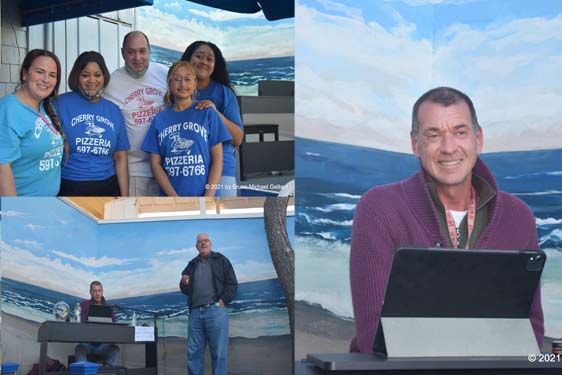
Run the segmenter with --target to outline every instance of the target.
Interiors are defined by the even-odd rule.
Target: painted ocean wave
[[[323,212],[329,212],[347,210],[354,210],[356,205],[354,204],[339,203],[337,204],[333,204],[328,206],[322,207],[312,207],[313,210],[315,210]]]
[[[317,235],[323,239],[330,240],[337,240],[337,237],[333,234],[329,232],[318,232]]]
[[[562,176],[562,171],[543,171],[545,172],[540,172],[524,174],[517,175],[511,176],[506,176],[503,178],[508,179],[517,179],[533,177],[534,178],[544,176]]]
[[[47,319],[52,319],[52,310],[55,303],[59,301],[64,301],[69,304],[72,313],[74,305],[83,299],[77,297],[36,286],[5,278],[1,278],[2,296],[2,310],[26,319],[42,322]],[[151,295],[108,300],[108,303],[114,305],[117,320],[126,321],[131,320],[134,312],[139,323],[145,322],[149,323],[153,321],[154,313],[158,315],[159,325],[161,320],[166,324],[176,325],[176,320],[182,321],[188,312],[185,296],[178,291]],[[263,315],[277,314],[286,315],[286,308],[285,299],[279,281],[274,279],[243,283],[239,284],[237,297],[229,306],[230,314],[234,316],[250,316],[254,320]],[[264,322],[262,331],[254,327],[247,327],[249,334],[258,336],[269,335],[285,334],[289,327],[279,328],[271,328]],[[186,329],[186,325],[181,323],[181,330]],[[240,335],[243,335],[244,329],[240,328]]]
[[[558,219],[549,217],[550,218],[543,218],[545,219],[539,218],[535,218],[537,226],[538,225],[553,225],[562,224],[562,219]]]
[[[361,195],[356,195],[345,193],[317,193],[318,195],[323,196],[329,198],[345,198],[349,199],[358,200],[361,198]]]
[[[299,212],[297,215],[297,222],[299,222],[299,219],[304,219],[304,221],[310,224],[315,225],[322,225],[343,226],[350,227],[354,221],[350,220],[345,220],[341,221],[324,218],[315,218],[311,215],[304,213]]]
[[[229,337],[235,337],[254,338],[262,336],[275,336],[289,334],[289,324],[287,310],[282,311],[262,311],[254,313],[234,314],[229,312]],[[187,337],[188,315],[186,310],[185,313],[171,319],[159,319],[157,323],[159,335],[164,337]],[[152,322],[149,320],[145,322],[151,326]]]
[[[562,229],[558,228],[555,228],[547,234],[540,237],[539,240],[539,246],[542,248],[546,248],[557,249],[562,251]]]
[[[554,190],[547,190],[549,191],[531,192],[527,192],[519,193],[515,192],[511,193],[512,195],[521,196],[530,196],[543,195],[558,194],[562,194],[562,191]]]
[[[294,56],[286,57],[266,58],[231,61],[227,61],[227,67],[230,79],[238,95],[258,95],[258,81],[263,80],[285,80],[294,81],[295,74],[294,65]],[[151,60],[165,65],[169,67],[181,58],[183,52],[172,50],[151,44]]]

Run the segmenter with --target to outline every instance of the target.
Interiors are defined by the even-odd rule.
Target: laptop
[[[88,313],[87,322],[92,323],[113,323],[113,305],[102,305],[90,304]]]
[[[400,248],[396,251],[388,281],[380,321],[374,343],[374,352],[387,357],[416,357],[517,356],[525,357],[531,353],[540,353],[529,317],[531,308],[547,255],[542,251],[520,250],[475,250],[420,248]]]
[[[542,251],[492,250],[474,250],[419,248],[398,248],[395,254],[388,281],[379,325],[374,342],[374,354],[357,353],[317,354],[307,354],[307,362],[321,369],[329,371],[367,371],[442,370],[443,374],[463,369],[480,369],[489,373],[504,373],[510,369],[525,369],[562,368],[562,363],[544,363],[530,362],[527,355],[540,353],[529,318],[530,311],[547,256]]]

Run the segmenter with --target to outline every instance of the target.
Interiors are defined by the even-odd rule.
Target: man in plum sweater
[[[534,216],[526,204],[517,198],[499,190],[496,182],[490,171],[478,156],[482,152],[483,132],[479,125],[473,104],[469,97],[458,90],[440,86],[425,93],[414,104],[412,117],[411,140],[413,152],[420,162],[421,171],[407,179],[393,184],[375,187],[363,195],[356,207],[352,233],[350,264],[350,273],[353,305],[356,325],[356,335],[351,344],[351,352],[372,352],[374,339],[381,313],[386,285],[395,249],[402,246],[439,247],[479,249],[539,249]],[[543,315],[540,300],[540,289],[537,289],[530,316],[536,338],[540,348],[544,334]]]

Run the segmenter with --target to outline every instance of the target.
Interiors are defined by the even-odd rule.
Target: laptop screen
[[[102,305],[90,304],[88,313],[88,317],[87,322],[105,322],[109,323],[113,322],[112,316],[113,316],[113,305]]]

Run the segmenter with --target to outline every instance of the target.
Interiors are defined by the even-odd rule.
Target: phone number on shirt
[[[77,149],[76,147],[78,153],[88,153],[96,155],[109,155],[109,150],[106,148],[95,146],[77,146]]]
[[[188,165],[190,166],[176,167],[165,167],[167,174],[172,177],[179,176],[186,176],[184,177],[193,176],[198,176],[206,174],[205,165]]]

